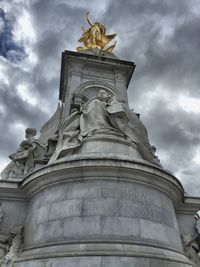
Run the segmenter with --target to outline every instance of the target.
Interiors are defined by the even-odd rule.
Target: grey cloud
[[[117,32],[118,43],[115,53],[122,59],[136,62],[136,70],[128,91],[130,104],[137,112],[141,113],[141,117],[147,127],[152,144],[156,145],[159,155],[169,154],[163,165],[175,172],[182,171],[183,176],[180,178],[188,188],[188,192],[197,192],[186,182],[193,176],[197,176],[199,169],[191,160],[196,146],[200,144],[199,131],[199,113],[188,113],[178,107],[172,111],[169,107],[169,99],[165,99],[161,96],[156,96],[150,107],[146,108],[146,102],[149,92],[160,86],[167,92],[179,94],[187,94],[199,98],[199,86],[200,82],[199,69],[200,56],[199,52],[200,42],[199,32],[200,18],[191,13],[196,1],[159,1],[133,0],[120,1],[110,0],[104,13],[98,11],[98,7],[96,14],[91,14],[92,21],[99,20],[107,26],[108,33]],[[26,7],[31,15],[37,40],[34,50],[39,60],[38,64],[29,72],[25,73],[22,69],[12,66],[8,67],[7,72],[10,78],[10,85],[4,93],[0,91],[4,106],[7,110],[0,126],[8,131],[8,135],[1,134],[0,136],[4,151],[15,149],[18,143],[13,140],[13,134],[10,129],[13,122],[17,120],[21,121],[24,125],[38,127],[47,120],[48,114],[52,114],[57,106],[59,83],[61,52],[66,49],[73,51],[78,44],[77,40],[81,34],[81,26],[86,26],[85,17],[86,10],[90,10],[90,2],[86,5],[73,7],[66,1],[43,1],[38,0]],[[23,101],[15,94],[15,80],[21,80],[29,84],[32,95],[37,94],[38,98],[45,99],[49,102],[50,109],[45,113]],[[194,166],[194,171],[190,168],[186,174],[186,164]],[[162,36],[170,26],[172,31],[164,37]],[[196,177],[194,183],[198,183]],[[176,105],[176,98],[173,103]]]
[[[197,90],[199,82],[199,75],[197,75],[198,63],[200,59],[199,52],[199,31],[200,19],[192,14],[191,10],[193,6],[186,1],[129,1],[123,2],[117,1],[113,1],[109,9],[105,15],[105,20],[112,21],[112,26],[116,25],[116,28],[120,30],[120,34],[123,38],[124,42],[120,44],[119,54],[127,60],[133,59],[137,65],[136,69],[135,84],[141,79],[149,78],[153,86],[159,82],[166,84],[172,91],[176,86],[176,90],[183,90],[187,91],[188,86],[193,88],[192,94],[199,95],[199,90]],[[160,42],[163,34],[163,29],[171,23],[172,25],[173,34],[166,37],[163,43]]]

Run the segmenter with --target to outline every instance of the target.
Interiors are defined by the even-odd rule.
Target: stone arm
[[[188,247],[192,245],[192,243],[195,243],[195,238],[191,240],[184,246]]]
[[[72,104],[71,107],[71,114],[75,113],[76,112],[81,113],[82,111],[82,106],[79,104]]]
[[[10,159],[14,161],[14,158],[16,153],[13,153],[8,156],[9,158]]]

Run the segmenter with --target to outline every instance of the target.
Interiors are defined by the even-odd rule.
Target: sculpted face
[[[98,99],[102,101],[106,101],[108,97],[108,95],[106,91],[104,90],[99,90],[96,96],[97,98]]]
[[[37,130],[34,128],[27,128],[25,131],[25,137],[28,139],[32,138],[37,134]]]

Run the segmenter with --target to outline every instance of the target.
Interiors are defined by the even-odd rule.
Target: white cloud
[[[72,1],[68,0],[67,3],[68,4],[72,7],[75,8],[79,8],[77,7],[87,8],[88,11],[91,12],[91,16],[95,16],[104,12],[105,12],[110,2],[111,1],[100,0],[102,1],[96,0],[90,1],[89,5],[87,0],[74,0]],[[62,3],[66,3],[66,0],[60,0],[57,2]],[[98,9],[97,7],[98,4]]]
[[[13,37],[15,42],[24,47],[26,55],[26,59],[22,62],[21,66],[24,70],[29,71],[38,63],[38,58],[36,52],[34,51],[37,40],[35,30],[33,24],[31,15],[29,10],[24,8],[19,16],[16,17],[16,23],[14,24],[13,33]]]
[[[180,96],[178,101],[180,106],[181,106],[181,108],[187,112],[189,112],[200,113],[200,97],[199,99],[197,98],[189,97],[185,95],[181,95],[183,96]]]
[[[5,110],[4,106],[0,104],[0,116],[4,116],[5,114]]]
[[[17,17],[14,26],[13,33],[14,41],[18,43],[32,43],[36,42],[36,36],[32,22],[30,13],[25,9],[23,9],[20,16]]]
[[[7,159],[4,157],[0,157],[0,174],[1,172],[6,166],[9,162],[10,161],[7,157]]]
[[[2,72],[1,71],[1,67],[2,67],[0,64],[0,82],[1,80],[0,85],[2,86],[4,84],[5,85],[9,85],[9,79],[8,79],[7,75],[6,75]],[[3,89],[3,88],[4,87],[0,87],[0,90]]]
[[[21,83],[16,86],[17,92],[20,98],[24,101],[25,101],[31,105],[36,106],[37,102],[38,102],[36,98],[29,90],[29,86],[23,83]]]
[[[197,149],[194,153],[194,156],[192,160],[194,163],[200,166],[200,147],[199,145]]]
[[[58,98],[57,94],[59,86],[60,52],[65,49],[75,50],[82,26],[86,26],[85,15],[86,10],[91,12],[90,16],[92,21],[98,20],[106,25],[108,33],[117,32],[118,43],[115,52],[119,52],[119,58],[127,60],[134,60],[137,66],[133,80],[133,90],[129,89],[129,99],[136,112],[141,112],[141,118],[148,118],[145,123],[149,130],[153,129],[154,141],[159,140],[160,145],[156,148],[164,166],[169,163],[177,174],[183,181],[185,168],[185,161],[182,162],[182,154],[192,150],[197,141],[198,127],[194,127],[196,132],[191,131],[191,125],[198,124],[198,119],[200,100],[194,97],[194,93],[199,94],[190,86],[198,86],[199,77],[198,68],[199,62],[198,58],[199,50],[193,47],[194,40],[198,40],[199,36],[195,31],[192,23],[188,25],[192,20],[191,14],[195,12],[195,20],[200,6],[195,0],[191,0],[192,4],[184,10],[185,6],[184,1],[180,10],[176,1],[164,2],[156,0],[152,9],[152,1],[130,1],[126,4],[119,0],[114,1],[60,0],[53,1],[41,0],[7,0],[0,3],[0,7],[4,8],[7,17],[13,25],[13,35],[15,43],[23,47],[27,56],[20,62],[14,64],[0,57],[0,78],[3,100],[0,110],[6,117],[2,124],[3,129],[10,126],[10,136],[6,139],[2,133],[1,139],[6,151],[16,150],[18,143],[24,135],[24,128],[38,126],[43,121],[44,112],[53,114]],[[194,157],[191,156],[190,162],[191,166],[199,166],[199,153],[194,151]],[[195,119],[190,122],[190,115],[194,115]],[[183,140],[179,142],[181,132]],[[197,58],[197,65],[192,65]],[[193,97],[189,98],[188,90]],[[164,138],[160,136],[167,132]],[[189,83],[182,83],[185,79]],[[169,148],[165,148],[169,141]],[[111,27],[104,22],[110,23]],[[8,154],[4,153],[5,159]],[[16,141],[16,131],[18,136]]]
[[[0,18],[0,33],[2,33],[4,29],[5,25],[5,24],[2,18]]]

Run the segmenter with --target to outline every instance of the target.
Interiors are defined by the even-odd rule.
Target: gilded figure
[[[107,52],[112,52],[112,51],[116,45],[116,40],[113,44],[106,48],[107,44],[115,38],[117,34],[116,33],[108,35],[106,35],[106,27],[102,24],[98,22],[96,22],[92,23],[89,18],[89,12],[87,12],[86,17],[86,19],[90,27],[89,29],[86,29],[82,27],[83,34],[82,35],[78,41],[84,44],[84,46],[78,46],[77,49],[78,52],[89,49],[93,49],[97,48]]]

